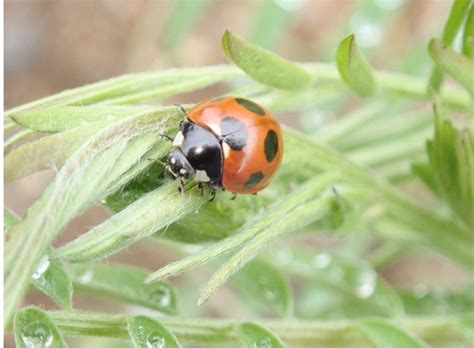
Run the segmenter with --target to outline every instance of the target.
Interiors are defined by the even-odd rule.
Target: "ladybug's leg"
[[[179,177],[178,181],[179,181],[178,191],[184,196],[184,181],[182,177]]]
[[[173,138],[167,135],[162,133],[163,134],[159,134],[159,137],[167,141],[173,141]]]
[[[209,202],[211,202],[215,199],[216,195],[216,190],[212,190],[211,193],[211,199],[210,197]]]
[[[200,181],[198,184],[198,188],[200,193],[201,198],[204,194],[204,187],[202,183]]]

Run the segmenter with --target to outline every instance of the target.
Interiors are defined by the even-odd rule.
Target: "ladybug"
[[[270,113],[257,104],[247,99],[236,97],[225,97],[218,99],[202,102],[188,112],[181,108],[187,117],[181,123],[178,131],[172,140],[173,148],[167,156],[166,171],[172,178],[180,180],[180,190],[182,191],[183,179],[194,179],[201,186],[206,183],[213,192],[213,198],[218,188],[238,194],[253,194],[267,187],[281,162],[283,153],[283,139],[280,125]]]

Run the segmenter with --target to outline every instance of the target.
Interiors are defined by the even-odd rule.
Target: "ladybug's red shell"
[[[270,113],[251,101],[241,98],[227,97],[211,101],[203,102],[188,112],[188,116],[191,121],[212,131],[217,137],[226,139],[222,143],[223,157],[222,187],[236,193],[255,193],[265,188],[281,163],[283,151],[283,142],[281,129],[279,123],[272,117]]]

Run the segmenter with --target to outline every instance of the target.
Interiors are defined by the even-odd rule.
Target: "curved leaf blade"
[[[96,226],[85,234],[56,250],[52,255],[56,258],[62,258],[72,262],[83,262],[97,260],[111,255],[144,238],[149,236],[158,231],[163,229],[184,216],[197,210],[203,204],[207,202],[207,198],[199,195],[195,189],[189,190],[184,195],[180,195],[177,190],[176,182],[170,181],[155,190],[145,195],[101,224]]]
[[[137,316],[129,319],[127,327],[129,335],[135,348],[165,347],[168,348],[180,348],[182,347],[173,333],[170,331],[158,321],[144,316]]]
[[[67,347],[65,340],[54,323],[45,312],[37,308],[27,308],[16,313],[13,326],[14,326],[15,341],[17,348],[45,347],[64,348]]]
[[[474,59],[474,5],[471,5],[468,14],[464,27],[463,38],[463,46],[462,50],[464,55],[470,59]]]
[[[69,266],[75,289],[84,292],[116,299],[127,303],[139,305],[169,314],[177,314],[177,298],[175,290],[173,286],[166,282],[161,282],[150,285],[145,285],[144,280],[148,273],[141,269],[123,265],[101,264],[77,264]]]
[[[337,49],[336,54],[336,64],[341,77],[352,90],[359,95],[365,97],[372,95],[376,89],[376,82],[372,70],[365,57],[357,46],[355,35],[352,34],[342,40]]]
[[[284,348],[285,346],[281,340],[277,336],[267,329],[259,325],[250,322],[246,322],[239,325],[238,330],[238,335],[243,347],[248,348],[262,347],[269,348]]]
[[[450,75],[456,80],[474,97],[474,80],[473,76],[474,66],[474,61],[456,52],[446,44],[437,39],[431,39],[429,46],[429,51],[432,58],[441,69]]]
[[[380,320],[366,320],[360,323],[360,331],[373,343],[375,347],[394,348],[429,348],[429,346],[425,343],[399,327],[393,324]]]
[[[98,121],[102,121],[107,123],[111,123],[121,118],[151,110],[152,106],[116,106],[91,105],[87,106],[74,106],[54,107],[21,111],[11,115],[11,118],[22,127],[41,132],[59,132],[87,125]]]
[[[295,64],[271,52],[257,46],[243,39],[227,30],[222,37],[222,47],[226,57],[234,63],[251,77],[257,81],[266,85],[280,89],[295,90],[308,87],[311,81],[311,76],[306,70]]]

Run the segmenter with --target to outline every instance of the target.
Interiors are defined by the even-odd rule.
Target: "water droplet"
[[[51,347],[53,340],[53,336],[50,328],[41,322],[35,322],[28,325],[22,338],[22,339],[26,347],[31,348],[44,348]]]
[[[273,290],[271,290],[267,289],[266,291],[265,289],[264,295],[266,299],[270,301],[275,299],[276,295]]]
[[[166,286],[162,284],[157,284],[151,291],[150,296],[152,301],[157,302],[162,307],[166,307],[170,305],[171,304],[172,296],[170,289]]]
[[[49,268],[50,262],[49,257],[46,255],[41,259],[35,271],[32,276],[32,278],[36,280],[40,279],[47,270]]]
[[[322,253],[318,254],[314,257],[313,262],[314,267],[315,267],[319,269],[323,269],[327,267],[330,263],[331,261],[331,257],[329,254],[325,253]]]
[[[374,293],[376,285],[376,275],[374,271],[370,270],[366,270],[361,273],[358,279],[358,285],[356,289],[356,293],[358,297],[363,298],[368,298]]]
[[[94,274],[92,270],[88,270],[82,274],[79,279],[79,282],[82,284],[86,284],[90,282],[93,278]]]
[[[264,338],[258,341],[259,342],[254,342],[253,347],[254,348],[271,348],[272,346],[271,339],[268,337],[264,337]]]
[[[164,338],[161,334],[155,332],[151,332],[147,337],[147,348],[166,348],[166,342]]]

